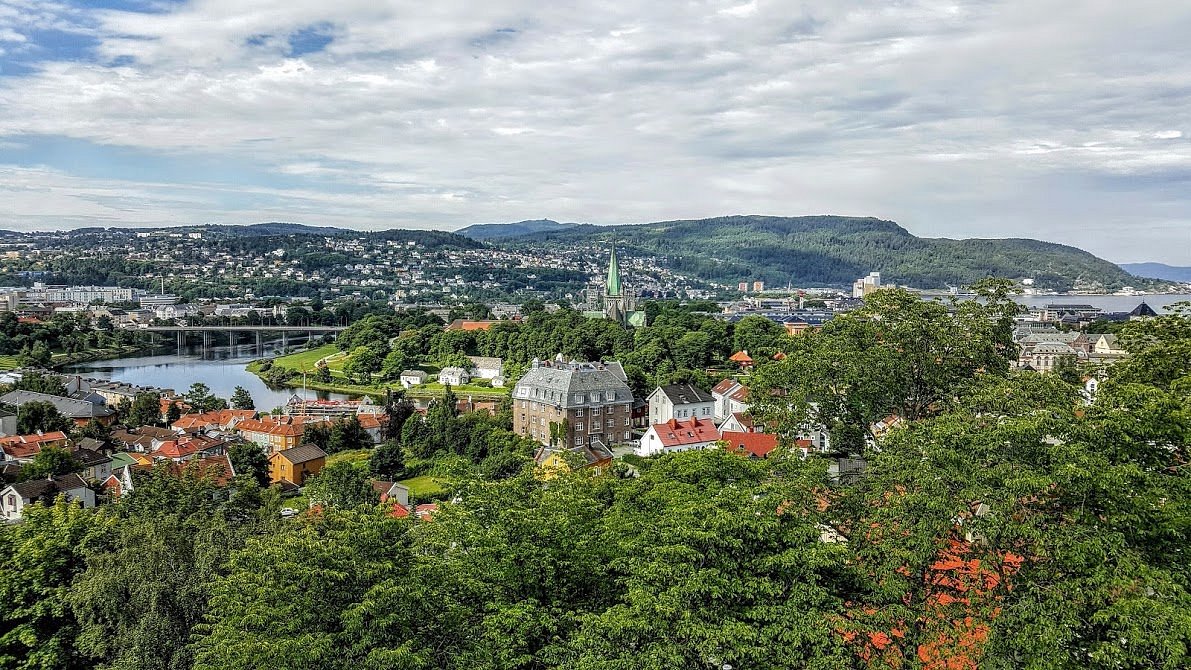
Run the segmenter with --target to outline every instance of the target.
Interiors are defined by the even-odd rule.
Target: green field
[[[444,481],[429,475],[421,476],[399,481],[402,484],[408,487],[411,495],[420,497],[437,495],[445,493]]]
[[[326,459],[325,465],[329,466],[340,462],[359,463],[367,461],[371,454],[372,449],[359,449],[357,450],[345,451],[329,455]]]
[[[274,359],[274,364],[287,368],[302,371],[313,371],[317,361],[325,357],[340,353],[337,347],[332,344],[308,350],[299,352]],[[327,364],[333,371],[337,368],[341,368],[342,364],[340,361],[331,361]]]
[[[11,370],[18,367],[17,358],[14,356],[0,356],[0,370]]]

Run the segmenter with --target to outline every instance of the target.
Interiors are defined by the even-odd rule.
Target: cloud
[[[54,137],[123,152],[119,179],[71,164],[70,156],[10,155],[5,180],[51,166],[54,197],[28,201],[9,226],[61,218],[60,226],[167,218],[182,221],[282,219],[365,227],[457,227],[472,222],[541,217],[609,223],[737,213],[843,213],[893,218],[917,234],[935,236],[1034,236],[1078,245],[1116,260],[1185,260],[1191,233],[1179,237],[1177,222],[1191,220],[1191,192],[1171,186],[1191,169],[1191,144],[1184,135],[1191,106],[1191,6],[1176,2],[912,0],[908,2],[712,0],[687,4],[610,2],[597,5],[547,5],[525,0],[407,5],[366,0],[193,0],[189,2],[0,0],[0,48],[28,53],[12,78],[0,54],[0,143]],[[55,47],[46,30],[79,37]],[[210,179],[219,170],[237,176],[237,183]],[[91,184],[108,199],[100,210]],[[120,198],[120,183],[137,197]]]

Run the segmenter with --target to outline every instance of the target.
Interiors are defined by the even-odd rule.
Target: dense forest
[[[0,528],[0,667],[25,669],[406,668],[418,669],[907,668],[931,669],[1184,668],[1191,664],[1191,564],[1186,551],[1191,522],[1191,316],[1184,312],[1130,324],[1120,336],[1132,356],[1108,370],[1093,396],[1078,379],[1010,370],[1004,285],[989,284],[986,305],[962,303],[950,311],[893,290],[800,342],[778,341],[795,354],[762,363],[752,378],[759,420],[780,435],[782,446],[764,461],[717,449],[639,459],[604,472],[535,472],[524,442],[508,433],[508,408],[490,418],[457,415],[449,402],[435,403],[425,417],[401,410],[401,428],[364,463],[331,466],[306,487],[315,506],[291,520],[278,515],[284,500],[245,473],[225,490],[191,470],[180,477],[164,467],[142,476],[134,493],[94,511],[61,501],[27,509],[25,522]],[[411,470],[431,461],[458,464],[431,520],[396,514],[368,487],[367,474]],[[790,439],[807,416],[849,431],[891,411],[906,421],[886,434],[857,434],[847,451],[868,459],[862,477],[833,478],[830,457],[802,458]]]
[[[604,245],[613,239],[631,254],[665,257],[665,264],[679,272],[732,285],[740,281],[764,280],[771,286],[795,285],[800,286],[847,285],[872,271],[882,272],[884,281],[928,289],[967,285],[986,277],[1033,278],[1038,287],[1060,290],[1071,289],[1078,282],[1091,282],[1111,290],[1125,285],[1144,286],[1151,282],[1132,276],[1111,263],[1074,247],[1027,239],[968,239],[918,238],[893,222],[876,219],[830,216],[793,217],[733,216],[706,219],[612,226],[587,225],[552,228],[518,236],[498,239],[489,226],[481,231],[493,243],[526,246],[560,244]],[[509,224],[512,232],[521,232],[520,224]]]

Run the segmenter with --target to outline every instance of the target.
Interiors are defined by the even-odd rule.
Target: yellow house
[[[272,483],[288,482],[297,486],[303,486],[308,477],[318,474],[324,466],[326,455],[324,451],[312,444],[307,444],[275,452],[269,457],[270,479]]]

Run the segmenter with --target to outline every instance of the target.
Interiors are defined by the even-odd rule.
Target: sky
[[[1030,237],[1075,245],[1116,262],[1155,261],[1191,266],[1191,4],[1185,0],[978,0],[967,2],[924,0],[686,0],[682,2],[463,0],[0,0],[0,227],[17,230],[278,221],[368,229],[411,228],[456,229],[469,224],[541,218],[597,223],[627,223],[736,214],[872,216],[896,221],[917,235],[932,237]]]

